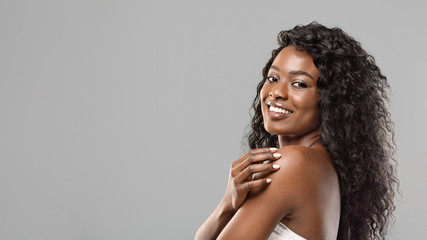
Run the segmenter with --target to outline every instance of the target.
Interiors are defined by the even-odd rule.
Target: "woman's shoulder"
[[[309,167],[320,167],[326,164],[331,163],[329,155],[325,149],[320,145],[319,146],[310,148],[302,146],[296,145],[288,145],[290,146],[281,147],[278,151],[282,156],[280,162],[286,165],[297,167],[302,167],[306,168]]]
[[[280,170],[276,172],[271,184],[276,183],[275,191],[280,194],[290,194],[290,200],[293,204],[291,209],[286,216],[289,219],[299,219],[296,221],[288,220],[287,225],[300,233],[306,232],[306,236],[320,236],[327,233],[329,228],[307,229],[305,226],[330,226],[334,229],[338,226],[340,207],[340,196],[338,176],[327,151],[319,144],[316,147],[310,148],[299,146],[286,146],[277,151],[283,155],[277,162],[281,166]],[[298,225],[298,222],[304,222],[306,225]]]
[[[289,154],[295,154],[300,157],[306,158],[309,157],[313,157],[313,154],[317,156],[318,157],[329,157],[326,151],[321,144],[319,144],[312,147],[307,147],[299,145],[290,145],[279,148],[278,150],[280,153]],[[327,156],[323,156],[325,155],[325,152]]]
[[[276,172],[273,180],[285,182],[295,185],[299,188],[304,187],[304,189],[309,189],[314,186],[324,183],[326,181],[330,181],[336,178],[336,173],[329,155],[325,149],[319,145],[318,147],[308,148],[303,146],[292,145],[283,147],[277,150],[283,156],[274,163],[281,166],[281,170]],[[297,191],[301,194],[301,188]]]

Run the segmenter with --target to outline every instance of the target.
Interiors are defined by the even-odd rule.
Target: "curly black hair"
[[[329,153],[337,172],[340,184],[341,202],[341,212],[338,239],[383,239],[389,229],[395,207],[394,198],[399,183],[396,174],[395,146],[393,124],[387,107],[389,100],[387,93],[390,87],[385,76],[381,72],[373,57],[363,50],[360,43],[339,28],[328,28],[316,22],[305,25],[299,25],[290,30],[282,31],[278,34],[279,48],[272,51],[272,55],[263,69],[263,80],[257,85],[257,93],[252,105],[254,112],[251,124],[252,129],[248,135],[248,141],[250,149],[265,147],[278,146],[278,137],[267,132],[264,127],[260,99],[260,91],[263,86],[270,68],[275,58],[281,50],[287,46],[292,46],[299,50],[308,52],[313,58],[314,63],[320,73],[317,84],[319,95],[319,135],[325,148]]]

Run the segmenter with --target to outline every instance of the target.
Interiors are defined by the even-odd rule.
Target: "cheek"
[[[268,87],[266,87],[265,83],[264,85],[261,89],[260,94],[260,100],[264,100],[267,96],[268,98],[268,94],[269,90]]]
[[[289,97],[292,98],[292,101],[297,108],[302,109],[309,110],[313,110],[318,108],[318,102],[319,98],[317,94],[314,94],[309,92],[305,94],[293,94],[293,95]]]
[[[313,119],[312,120],[317,123],[318,123],[319,119],[319,112],[318,103],[318,99],[312,99],[311,103],[308,107],[307,105],[307,109],[311,114]]]
[[[268,92],[265,87],[263,87],[260,92],[260,97],[261,111],[262,119],[264,123],[264,128],[266,128],[265,122],[267,118],[267,114],[268,110],[266,105],[265,104],[266,99],[268,96]]]
[[[313,120],[317,121],[319,116],[318,102],[318,98],[316,94],[316,96],[302,96],[294,95],[292,100],[296,108],[304,113],[305,117],[304,116],[305,119],[309,118],[311,122]]]
[[[261,108],[264,112],[264,104],[263,104],[268,96],[269,92],[268,88],[264,85],[260,92],[259,97],[260,97],[260,101],[262,106]]]

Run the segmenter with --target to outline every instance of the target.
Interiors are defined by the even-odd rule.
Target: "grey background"
[[[229,164],[243,153],[242,144],[249,120],[249,109],[263,66],[275,45],[278,31],[315,20],[330,27],[339,26],[360,41],[367,50],[375,56],[379,66],[388,77],[392,87],[392,112],[395,123],[402,197],[398,198],[395,225],[390,239],[411,239],[427,235],[427,229],[424,225],[427,206],[425,143],[427,113],[425,105],[427,83],[425,77],[427,41],[425,6],[421,1],[355,1],[351,2],[337,1],[92,1],[10,1],[0,0],[0,239],[191,239],[197,228],[215,207],[225,190]]]

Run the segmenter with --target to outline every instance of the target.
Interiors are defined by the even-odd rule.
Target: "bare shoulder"
[[[269,202],[274,199],[280,201],[282,208],[284,214],[291,212],[302,204],[307,202],[307,200],[315,198],[315,194],[321,192],[318,190],[324,190],[324,186],[329,186],[338,182],[336,174],[328,153],[323,147],[309,148],[301,146],[293,145],[280,148],[278,152],[283,156],[273,163],[280,165],[280,169],[268,176],[273,180],[267,188],[263,190],[250,195],[248,199],[255,199],[265,197]]]
[[[239,209],[221,233],[218,239],[266,239],[271,233],[278,222],[283,220],[284,217],[290,216],[294,219],[299,219],[286,226],[291,227],[303,236],[308,236],[310,237],[319,235],[319,231],[312,226],[323,226],[323,220],[319,220],[317,216],[328,215],[312,209],[321,207],[325,204],[320,203],[312,199],[321,199],[316,195],[322,187],[322,183],[318,183],[323,180],[328,174],[323,173],[330,171],[327,162],[330,162],[326,152],[320,148],[312,149],[296,146],[289,146],[277,150],[283,156],[273,163],[281,165],[279,170],[269,175],[272,181],[266,188],[259,192],[249,195],[245,202]],[[301,215],[309,218],[298,217]],[[315,163],[324,161],[326,163]]]
[[[281,185],[277,187],[280,191],[280,186],[281,186],[286,186],[287,190],[295,190],[294,195],[295,197],[302,196],[309,193],[312,194],[313,190],[324,184],[332,181],[336,181],[336,173],[329,155],[325,149],[321,146],[314,148],[310,148],[293,145],[280,148],[278,151],[283,156],[275,163],[281,165],[281,169],[271,176],[274,182],[279,182]]]
[[[329,155],[326,150],[322,147],[312,148],[303,147],[303,146],[292,145],[290,146],[286,146],[279,149],[278,151],[283,156],[278,160],[278,164],[282,164],[282,167],[288,168],[292,168],[292,170],[300,170],[302,171],[315,170],[319,168],[327,168],[332,167],[332,163],[330,159]]]
[[[288,208],[287,212],[282,220],[285,224],[295,232],[309,239],[333,239],[338,228],[340,212],[340,193],[338,176],[328,153],[320,144],[315,147],[309,148],[298,146],[287,146],[277,150],[283,155],[277,162],[282,168],[271,176],[272,180],[271,184],[275,184],[275,191],[289,196],[288,201],[292,203]]]
[[[329,158],[328,154],[321,145],[317,145],[320,147],[316,147],[310,148],[306,147],[297,145],[291,145],[289,146],[281,147],[281,148],[277,150],[284,156],[288,155],[292,155],[293,157],[297,157],[297,160],[301,160],[308,159],[315,157],[319,158],[320,157],[324,157]]]

